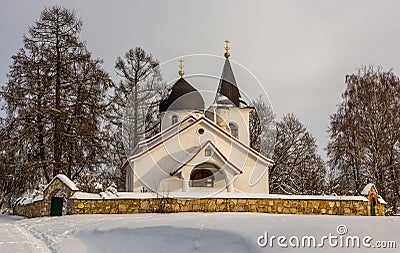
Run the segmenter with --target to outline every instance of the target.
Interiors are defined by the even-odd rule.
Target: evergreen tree
[[[49,182],[53,176],[59,173],[63,173],[74,180],[78,179],[83,172],[96,170],[102,168],[107,161],[105,148],[108,140],[107,135],[103,128],[104,124],[104,114],[106,106],[104,101],[110,82],[108,75],[102,68],[102,62],[97,59],[93,59],[85,44],[78,36],[82,28],[82,23],[71,10],[56,6],[43,10],[38,21],[29,28],[29,34],[23,38],[24,47],[12,57],[13,61],[8,76],[8,82],[2,89],[0,94],[6,111],[6,125],[2,127],[5,132],[5,142],[2,151],[8,159],[6,166],[14,169],[13,174],[15,178],[21,173],[26,174],[27,181],[34,185],[40,182]]]

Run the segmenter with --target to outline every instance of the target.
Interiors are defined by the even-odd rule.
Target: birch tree
[[[342,95],[342,101],[338,108],[336,113],[332,115],[329,129],[330,139],[327,149],[332,177],[331,190],[343,194],[359,194],[367,183],[375,183],[379,194],[388,202],[388,210],[393,213],[398,212],[400,191],[400,80],[391,70],[385,71],[381,67],[363,66],[355,73],[346,76],[345,82],[347,86],[345,91]]]

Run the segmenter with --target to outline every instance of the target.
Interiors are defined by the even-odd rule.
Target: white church
[[[216,94],[214,102],[209,108],[205,108],[204,100],[199,91],[194,88],[185,78],[181,62],[179,74],[180,78],[173,84],[170,94],[159,103],[159,116],[161,120],[161,132],[154,136],[139,143],[132,154],[128,159],[130,166],[126,166],[126,190],[132,192],[216,192],[269,193],[268,174],[269,167],[273,166],[273,161],[265,157],[250,147],[249,114],[254,108],[248,105],[242,98],[237,85],[229,59],[229,52],[228,41],[226,41],[225,51],[225,61]]]

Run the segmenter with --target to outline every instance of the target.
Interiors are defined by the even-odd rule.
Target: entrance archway
[[[214,187],[214,186],[215,179],[213,170],[214,171],[218,170],[216,166],[212,164],[208,163],[204,163],[195,167],[191,173],[190,178],[190,186],[193,187]]]
[[[51,199],[51,203],[50,216],[62,216],[63,211],[63,207],[64,199],[63,197],[52,197]]]
[[[50,216],[59,216],[66,215],[67,206],[66,195],[66,194],[63,189],[61,189],[57,188],[50,193],[48,198],[50,203]]]

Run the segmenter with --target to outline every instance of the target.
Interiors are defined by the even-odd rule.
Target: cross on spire
[[[229,50],[230,49],[229,45],[230,41],[228,39],[224,41],[225,43],[225,50],[226,50],[225,54],[224,54],[226,58],[229,58],[230,55]]]
[[[178,72],[181,77],[184,75],[183,66],[183,61],[184,63],[183,59],[181,59],[177,62],[179,62],[179,72]]]

